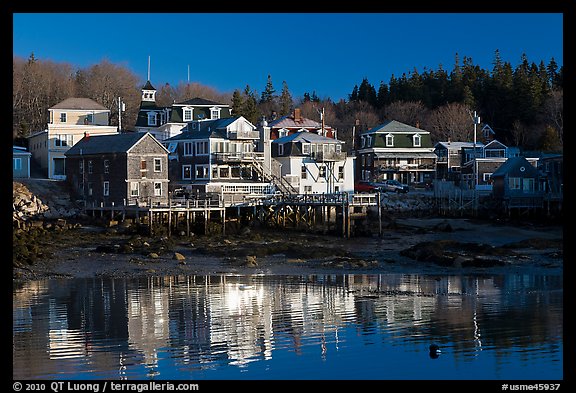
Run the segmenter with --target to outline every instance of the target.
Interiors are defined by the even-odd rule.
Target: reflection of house
[[[130,133],[96,136],[87,135],[66,153],[67,163],[66,173],[68,182],[78,197],[86,202],[99,204],[103,202],[105,206],[129,204],[159,204],[166,205],[168,201],[168,150],[149,133]]]
[[[69,98],[48,109],[49,121],[47,129],[36,133],[28,137],[28,145],[33,159],[39,163],[41,168],[47,171],[47,178],[65,180],[65,152],[82,138],[84,134],[99,135],[118,134],[117,127],[109,126],[109,117],[110,111],[98,103],[88,98]]]
[[[136,131],[141,132],[149,132],[153,135],[160,141],[173,137],[181,133],[188,123],[194,120],[213,120],[223,118],[231,117],[231,109],[229,105],[219,103],[198,97],[164,107],[156,105],[156,90],[148,80],[146,84],[142,89],[142,97],[139,111],[135,126]]]
[[[434,174],[436,159],[429,132],[397,121],[391,120],[363,132],[360,136],[360,147],[357,151],[357,175],[359,179],[376,181],[388,179],[396,179],[408,184],[430,181]]]
[[[13,146],[13,178],[30,178],[30,161],[31,153],[25,150],[27,148],[17,146]]]
[[[543,200],[542,193],[539,188],[539,172],[536,166],[537,161],[529,162],[525,157],[511,157],[497,169],[492,174],[493,185],[492,192],[494,197],[502,202],[505,208],[542,207]]]
[[[183,188],[196,193],[202,193],[215,192],[222,195],[226,201],[226,194],[236,195],[261,194],[268,192],[271,184],[261,178],[263,154],[254,150],[260,135],[255,126],[241,116],[216,120],[194,121],[189,123],[185,131],[164,141],[170,153],[169,159],[171,184],[173,188]]]
[[[289,182],[299,194],[313,193],[353,192],[354,188],[353,167],[354,157],[347,157],[343,147],[344,143],[338,140],[322,136],[311,132],[303,131],[276,139],[272,142],[271,149],[272,157],[281,164],[281,176]]]

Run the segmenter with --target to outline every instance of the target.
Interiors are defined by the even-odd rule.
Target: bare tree
[[[470,116],[468,107],[461,103],[455,102],[440,107],[430,112],[428,118],[422,123],[423,127],[430,132],[434,143],[440,141],[470,141],[473,137],[473,123]]]
[[[394,120],[416,127],[419,122],[421,123],[426,119],[428,110],[421,101],[395,101],[387,106],[384,113],[386,118],[389,120]]]
[[[199,97],[205,99],[217,102],[223,104],[231,104],[232,93],[222,93],[211,87],[206,85],[203,85],[197,82],[187,83],[180,82],[175,88],[176,94],[176,102],[180,102]]]
[[[558,90],[553,90],[549,96],[544,103],[544,111],[545,121],[553,126],[556,130],[558,134],[559,139],[563,144],[563,90],[562,89]]]

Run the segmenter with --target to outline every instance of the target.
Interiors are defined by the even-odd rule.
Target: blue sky
[[[411,70],[438,69],[440,65],[449,72],[453,68],[456,55],[470,57],[475,65],[491,70],[496,48],[500,51],[501,58],[516,67],[525,52],[530,62],[549,61],[553,57],[559,65],[563,65],[563,13],[215,13],[135,13],[13,13],[13,54],[27,58],[32,51],[38,59],[67,63],[83,68],[97,63],[104,59],[126,66],[145,82],[147,78],[149,55],[151,82],[157,88],[165,83],[176,84],[187,81],[189,67],[190,81],[208,85],[223,93],[243,88],[248,84],[260,94],[264,88],[269,74],[278,94],[285,80],[294,98],[299,98],[306,92],[315,92],[320,98],[347,99],[355,84],[360,84],[364,77],[378,89],[381,80],[388,84],[391,74],[398,76]]]

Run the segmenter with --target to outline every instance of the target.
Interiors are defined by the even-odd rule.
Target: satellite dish
[[[198,119],[202,119],[206,116],[202,113],[200,114],[198,114],[197,117]]]

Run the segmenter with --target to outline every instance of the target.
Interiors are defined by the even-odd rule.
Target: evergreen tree
[[[320,102],[320,100],[315,91],[313,91],[312,96],[311,94],[310,100],[313,102]]]
[[[303,102],[309,102],[311,101],[310,94],[307,92],[305,92],[303,96]]]
[[[358,101],[358,85],[355,85],[352,92],[349,97],[349,99],[351,102],[355,102]]]
[[[235,116],[239,116],[243,115],[244,104],[244,100],[240,91],[240,90],[236,89],[233,93],[232,98],[232,114]]]
[[[358,101],[364,101],[375,107],[377,106],[377,95],[374,86],[369,83],[367,78],[365,77],[359,87],[358,92]]]
[[[377,101],[376,99],[377,105],[375,106],[379,109],[383,109],[388,102],[389,97],[389,93],[388,86],[382,81],[381,80],[377,95]]]
[[[562,152],[563,147],[561,141],[557,132],[554,128],[550,126],[546,126],[546,127],[541,139],[541,150],[547,152]]]
[[[551,88],[553,88],[557,85],[558,77],[558,66],[554,58],[552,57],[547,67],[546,68],[548,80],[548,82]]]
[[[261,116],[258,110],[257,105],[256,92],[252,91],[249,85],[246,85],[244,92],[244,103],[242,107],[242,115],[249,121],[255,125]]]
[[[267,80],[267,82],[264,90],[261,95],[260,103],[268,103],[273,101],[274,100],[274,96],[275,90],[272,83],[271,75],[268,75]]]
[[[289,91],[286,81],[283,81],[283,86],[281,95],[279,100],[280,102],[280,116],[288,115],[292,112],[293,102],[292,97]]]

